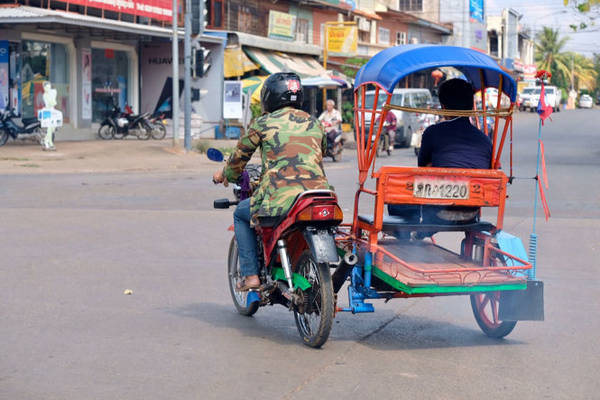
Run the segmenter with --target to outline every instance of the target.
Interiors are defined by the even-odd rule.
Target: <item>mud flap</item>
[[[499,310],[499,319],[502,321],[520,321],[524,320],[535,321],[544,321],[543,281],[531,280],[527,282],[527,290],[504,291],[500,293]]]
[[[304,231],[304,235],[310,249],[315,258],[317,263],[322,263],[335,264],[339,263],[340,259],[337,252],[334,236],[328,229],[317,229],[309,227]]]

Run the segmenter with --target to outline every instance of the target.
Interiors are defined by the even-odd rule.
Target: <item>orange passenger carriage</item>
[[[500,338],[510,333],[518,320],[543,320],[543,283],[535,279],[535,271],[520,240],[502,230],[509,177],[500,169],[500,157],[509,136],[511,144],[511,172],[512,168],[512,113],[516,96],[516,83],[489,56],[470,49],[446,46],[422,45],[409,45],[386,49],[375,56],[358,72],[355,83],[355,122],[359,176],[359,186],[355,197],[352,223],[341,227],[337,240],[340,254],[351,250],[355,256],[345,260],[333,275],[334,292],[338,292],[346,280],[351,279],[348,289],[349,306],[337,310],[356,313],[374,311],[373,305],[365,300],[466,294],[470,295],[473,312],[479,326],[488,336]],[[386,166],[375,169],[376,151],[386,116],[391,109],[445,116],[468,116],[477,121],[486,121],[481,128],[493,143],[492,161],[489,169],[477,169]],[[474,110],[437,110],[403,107],[391,103],[393,89],[408,75],[419,71],[449,67],[473,85],[475,91],[481,93],[481,107]],[[484,222],[478,217],[466,223],[432,224],[423,217],[423,210],[433,206],[446,206],[496,209],[495,221]],[[453,252],[436,244],[433,239],[424,239],[432,232],[465,232],[459,252]],[[414,211],[408,215],[386,215],[387,205],[411,206]],[[486,88],[497,88],[497,101],[490,107],[486,102]],[[367,90],[375,92],[374,101],[369,105],[365,100]],[[367,201],[372,201],[372,211],[368,213],[358,212],[364,210]],[[488,128],[488,119],[493,118],[493,124]],[[510,99],[509,105],[505,105],[503,99]]]

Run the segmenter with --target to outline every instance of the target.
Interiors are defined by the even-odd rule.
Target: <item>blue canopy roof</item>
[[[478,51],[461,47],[433,45],[404,45],[386,49],[373,56],[357,73],[355,81],[356,88],[365,83],[377,83],[387,91],[391,93],[398,82],[409,74],[422,70],[443,67],[453,67],[462,72],[472,84],[476,90],[481,90],[480,70],[484,69],[484,80],[486,87],[498,87],[500,75],[504,75],[502,91],[509,96],[512,102],[516,97],[516,85],[513,79],[490,57]]]

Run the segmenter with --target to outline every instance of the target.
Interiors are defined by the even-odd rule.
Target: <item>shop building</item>
[[[170,48],[172,30],[169,26],[172,17],[170,0],[142,0],[123,4],[121,8],[99,1],[57,1],[41,4],[31,0],[28,6],[13,3],[0,7],[0,50],[5,49],[8,53],[7,79],[0,79],[0,106],[5,107],[7,103],[25,118],[36,116],[39,109],[43,108],[42,83],[49,80],[57,90],[58,107],[63,113],[64,125],[58,133],[58,140],[77,140],[94,139],[100,122],[113,103],[123,110],[127,104],[136,112],[155,112],[162,88],[155,89],[157,71],[143,64],[149,59],[169,69],[171,64],[170,54],[165,55],[164,47]],[[224,38],[203,35],[199,41],[215,48],[216,57],[224,45]],[[209,114],[202,117],[207,120],[219,120],[221,111],[209,107]],[[211,72],[222,79],[222,64]],[[216,96],[221,96],[223,86],[219,86]],[[149,44],[157,44],[159,48],[154,48]],[[198,87],[204,83],[194,82]]]

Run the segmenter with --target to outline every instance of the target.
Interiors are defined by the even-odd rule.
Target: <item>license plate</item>
[[[421,179],[416,178],[414,182],[413,196],[421,198],[438,199],[469,199],[469,187],[467,182],[443,180]]]

